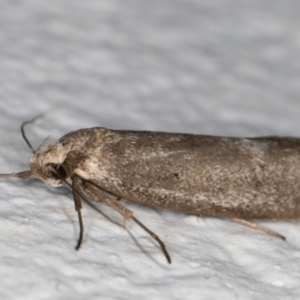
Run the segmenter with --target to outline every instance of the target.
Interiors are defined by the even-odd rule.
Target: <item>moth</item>
[[[103,202],[121,214],[125,221],[131,219],[140,226],[158,242],[168,262],[171,263],[171,258],[162,240],[134,216],[133,212],[121,204],[121,199],[127,199],[147,205],[194,215],[227,218],[253,228],[258,229],[284,240],[284,236],[249,221],[249,219],[298,219],[300,215],[300,139],[281,137],[239,138],[187,134],[141,131],[112,130],[100,127],[84,129],[68,133],[43,152],[42,149],[48,141],[48,137],[37,149],[33,149],[24,132],[24,126],[34,120],[23,123],[21,129],[23,137],[33,153],[30,159],[30,170],[17,173],[1,174],[0,178],[16,177],[24,180],[35,177],[53,186],[67,185],[73,190],[75,208],[78,214],[80,230],[76,249],[78,250],[82,242],[84,229],[81,214],[81,199]]]

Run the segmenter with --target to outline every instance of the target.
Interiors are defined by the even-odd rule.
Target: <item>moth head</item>
[[[61,146],[62,145],[58,143],[49,147],[46,151],[40,153],[40,147],[36,150],[30,160],[30,165],[32,176],[36,177],[45,182],[53,186],[59,186],[63,184],[70,176],[70,172],[67,171],[67,167],[65,162],[67,155],[66,150]]]
[[[19,172],[18,173],[0,174],[0,178],[19,178],[23,180],[35,177],[53,186],[59,186],[65,183],[68,183],[68,179],[70,179],[71,171],[67,171],[68,169],[71,170],[71,168],[67,168],[67,164],[65,162],[69,149],[63,146],[59,143],[49,147],[46,151],[42,152],[41,150],[48,141],[49,137],[44,140],[39,147],[35,150],[30,143],[25,134],[24,129],[25,125],[33,122],[42,115],[40,115],[35,118],[29,121],[24,122],[21,127],[21,132],[24,139],[28,146],[32,151],[33,155],[30,160],[30,170]]]

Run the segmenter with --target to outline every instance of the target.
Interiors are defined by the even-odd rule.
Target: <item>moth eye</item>
[[[52,167],[53,168],[57,171],[56,172],[52,171],[51,170],[51,175],[56,179],[65,179],[67,175],[66,171],[63,166],[58,164],[58,165],[53,164]]]

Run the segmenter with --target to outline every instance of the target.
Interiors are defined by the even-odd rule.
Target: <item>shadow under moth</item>
[[[23,137],[33,153],[30,162],[30,170],[18,173],[0,174],[0,178],[16,177],[22,179],[37,178],[53,186],[67,185],[73,190],[75,208],[78,214],[80,231],[76,249],[79,250],[83,237],[83,223],[81,215],[81,199],[104,202],[123,216],[125,221],[131,219],[140,226],[158,242],[168,262],[171,263],[171,258],[162,240],[134,216],[133,212],[122,205],[120,200],[127,199],[148,205],[189,214],[225,218],[262,231],[285,240],[284,236],[252,222],[248,219],[298,219],[300,215],[300,139],[279,137],[239,138],[143,131],[111,130],[99,127],[79,130],[64,135],[54,145],[50,145],[46,151],[41,151],[48,139],[34,150],[24,133],[24,126],[34,120],[23,123],[21,129]]]

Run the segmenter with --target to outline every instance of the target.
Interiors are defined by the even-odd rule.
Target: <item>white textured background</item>
[[[18,1],[2,0],[0,13],[0,173],[27,170],[30,153],[20,134],[19,128],[21,123],[42,112],[46,113],[45,117],[27,128],[27,134],[35,147],[49,134],[55,140],[69,131],[85,127],[96,126],[124,129],[141,129],[237,136],[278,135],[300,135],[300,2],[296,0],[277,1],[247,0],[243,1],[203,0],[111,0],[107,1],[91,0]],[[78,226],[70,191],[65,188],[54,189],[34,180],[23,182],[13,179],[0,181],[0,299],[261,299],[300,299],[300,224],[287,222],[261,222],[266,226],[287,236],[287,243],[229,221],[210,218],[203,219],[128,203],[137,216],[165,241],[174,263],[169,267],[157,245],[148,235],[129,221],[128,228],[140,246],[121,227],[110,222],[89,207],[85,207],[83,214],[86,231],[82,249],[78,253],[74,249],[78,233]],[[122,218],[108,209],[100,207],[117,223],[122,224]]]

